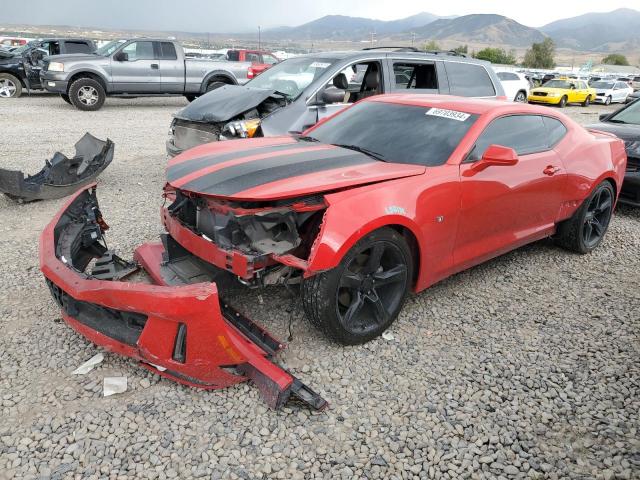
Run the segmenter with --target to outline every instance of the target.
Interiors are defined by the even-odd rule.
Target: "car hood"
[[[232,85],[227,85],[216,89],[198,98],[176,114],[174,118],[197,122],[221,122],[230,120],[240,114],[256,107],[265,100],[276,93],[276,90],[260,89],[246,86]]]
[[[546,87],[537,87],[532,90],[532,93],[537,92],[543,92],[548,94],[551,93],[556,93],[560,94],[569,92],[571,90],[567,89],[560,88]]]
[[[586,125],[586,128],[602,131],[614,134],[623,140],[640,140],[640,125],[623,124],[611,122],[602,122],[594,124]]]
[[[290,136],[269,138],[218,142],[197,147],[172,159],[167,166],[167,182],[173,187],[194,193],[240,200],[275,200],[314,194],[422,174],[427,170],[424,166],[382,162],[355,151],[327,144],[299,141]]]
[[[100,56],[93,54],[79,53],[74,54],[64,54],[47,56],[46,58],[51,62],[58,62],[63,63],[66,61],[71,61],[75,62],[82,61],[93,61],[101,57]]]

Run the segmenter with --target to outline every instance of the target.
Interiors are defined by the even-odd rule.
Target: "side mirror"
[[[485,151],[482,158],[473,163],[469,171],[469,176],[484,170],[490,166],[512,166],[517,164],[519,160],[517,154],[514,149],[496,144],[489,146]]]
[[[128,55],[128,53],[120,51],[114,57],[115,60],[121,62],[125,62],[129,60]]]

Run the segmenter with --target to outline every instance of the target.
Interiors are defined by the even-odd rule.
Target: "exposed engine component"
[[[111,163],[114,153],[114,143],[110,140],[103,141],[93,137],[90,133],[86,133],[75,145],[76,153],[71,159],[57,151],[51,160],[46,160],[43,169],[35,175],[25,177],[24,173],[20,171],[0,169],[0,191],[10,198],[22,202],[28,202],[37,200],[61,198],[75,192],[80,188],[90,183]]]

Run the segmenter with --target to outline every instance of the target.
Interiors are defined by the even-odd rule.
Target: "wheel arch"
[[[212,82],[217,80],[223,81],[228,84],[237,85],[238,83],[236,78],[228,72],[221,70],[217,70],[207,74],[204,78],[201,84],[200,89],[200,93],[205,93],[208,85]]]
[[[67,89],[66,94],[69,95],[69,90],[72,84],[77,80],[81,78],[90,78],[95,80],[99,82],[107,94],[108,90],[108,82],[99,74],[95,72],[91,71],[82,70],[73,74],[69,79],[67,85]]]
[[[375,231],[384,228],[391,228],[404,237],[412,253],[414,265],[412,283],[413,288],[417,283],[422,274],[421,264],[423,256],[418,226],[408,217],[399,215],[388,215],[381,217],[375,218],[360,226],[352,225],[347,232],[343,229],[328,231],[326,227],[327,217],[323,219],[318,235],[311,249],[308,264],[308,269],[304,276],[308,276],[337,267],[350,249],[360,240]]]

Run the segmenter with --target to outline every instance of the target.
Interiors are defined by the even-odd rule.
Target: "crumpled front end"
[[[45,229],[40,238],[40,262],[42,272],[67,324],[93,342],[111,351],[139,360],[142,365],[160,375],[190,386],[211,389],[226,387],[247,380],[254,381],[270,407],[279,408],[293,397],[317,409],[325,407],[327,402],[271,360],[283,346],[267,332],[220,300],[215,278],[216,272],[183,250],[165,236],[162,243],[142,244],[135,252],[136,263],[124,261],[106,247],[103,234],[108,228],[101,215],[94,185],[89,185],[75,194]],[[125,281],[141,265],[151,279],[150,283]]]

